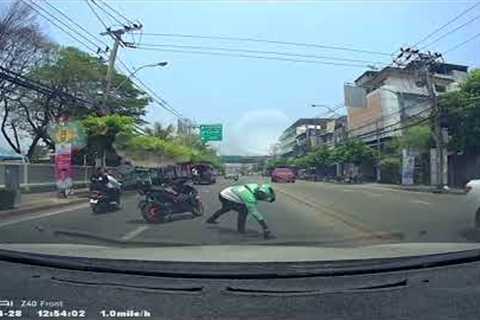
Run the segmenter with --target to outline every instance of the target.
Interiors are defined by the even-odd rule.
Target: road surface
[[[317,182],[299,181],[293,184],[273,184],[278,200],[273,203],[261,203],[260,208],[276,238],[268,241],[263,240],[261,230],[253,218],[248,220],[246,235],[236,233],[236,213],[227,214],[221,217],[218,225],[207,225],[204,220],[219,207],[218,192],[235,182],[220,178],[214,186],[197,186],[206,207],[206,216],[194,218],[188,213],[178,215],[170,222],[154,225],[145,222],[137,208],[137,196],[132,193],[123,198],[123,209],[112,213],[93,215],[87,203],[61,209],[0,219],[0,242],[19,243],[80,243],[106,245],[130,244],[135,245],[220,244],[257,244],[262,243],[300,245],[339,246],[358,246],[382,243],[413,242],[455,242],[476,241],[469,236],[472,231],[473,213],[465,209],[463,195],[436,194],[393,190],[385,187],[362,185],[346,185]],[[257,177],[243,177],[236,183],[261,182],[265,178]]]

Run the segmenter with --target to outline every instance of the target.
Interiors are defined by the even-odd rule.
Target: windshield
[[[0,2],[0,244],[73,244],[156,247],[183,245],[289,245],[316,247],[362,247],[381,244],[476,242],[480,240],[480,183],[466,183],[480,178],[480,103],[479,6],[464,2],[402,1],[194,1],[9,1]]]

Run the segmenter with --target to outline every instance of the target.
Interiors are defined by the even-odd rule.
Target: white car
[[[480,228],[480,179],[476,179],[478,180],[472,180],[468,182],[465,186],[465,190],[468,201],[469,204],[474,211],[475,222],[475,226],[476,228]]]

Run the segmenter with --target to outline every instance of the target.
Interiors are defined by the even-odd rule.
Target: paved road
[[[260,208],[277,238],[268,243],[331,246],[351,246],[408,241],[471,241],[468,235],[472,228],[472,214],[464,206],[464,196],[441,194],[434,194],[392,190],[387,188],[359,185],[342,185],[316,182],[298,181],[294,184],[274,184],[278,200],[274,203],[263,203]],[[248,244],[265,243],[259,227],[253,219],[249,219],[246,234],[241,236],[235,232],[236,214],[222,216],[218,225],[205,225],[205,217],[193,218],[189,213],[178,215],[172,222],[156,225],[146,224],[136,206],[138,197],[132,194],[125,197],[122,210],[108,214],[92,215],[87,203],[68,208],[0,220],[0,242],[57,243],[117,244],[127,242],[138,245],[187,244]],[[219,190],[233,183],[220,178],[216,185],[198,187],[206,206],[206,214],[210,214],[220,206],[217,197]],[[262,182],[262,177],[244,177],[237,183]]]

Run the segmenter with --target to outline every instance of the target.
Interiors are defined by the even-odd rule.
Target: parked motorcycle
[[[196,217],[204,215],[204,206],[199,196],[198,192],[195,188],[188,184],[186,180],[182,181],[179,181],[167,183],[154,187],[151,186],[139,188],[139,192],[142,198],[139,200],[138,206],[141,211],[143,218],[150,223],[160,223],[168,221],[172,215],[181,213],[190,212]]]
[[[119,197],[117,201],[117,199],[113,199],[111,195],[104,191],[92,190],[90,194],[89,200],[92,211],[95,214],[116,210],[120,208],[120,202]]]

